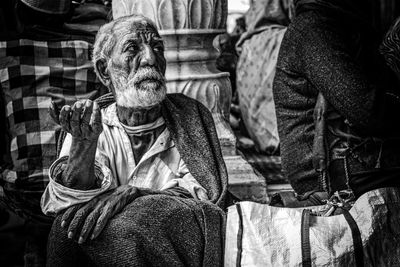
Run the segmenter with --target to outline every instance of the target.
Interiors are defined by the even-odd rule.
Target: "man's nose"
[[[156,60],[155,55],[150,45],[146,44],[145,43],[143,53],[141,59],[141,66],[152,66],[154,65]]]

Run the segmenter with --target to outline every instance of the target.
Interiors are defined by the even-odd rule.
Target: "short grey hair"
[[[159,36],[158,30],[154,22],[148,18],[141,15],[135,15],[124,16],[110,22],[102,26],[97,33],[94,45],[93,51],[92,60],[96,74],[98,74],[96,66],[97,62],[101,60],[108,62],[111,56],[111,54],[119,36],[117,35],[120,33],[129,33],[133,31],[137,25],[148,27],[153,31]]]

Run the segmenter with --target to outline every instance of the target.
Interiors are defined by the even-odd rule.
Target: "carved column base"
[[[182,93],[201,102],[211,111],[215,124],[225,162],[227,167],[229,179],[229,191],[242,200],[251,200],[263,203],[267,203],[268,199],[266,192],[266,183],[264,177],[258,175],[242,156],[237,154],[236,145],[236,138],[229,124],[229,120],[231,97],[231,84],[229,78],[229,73],[220,71],[216,69],[215,61],[218,55],[212,44],[214,39],[217,35],[225,32],[225,30],[207,29],[182,29],[178,30],[161,30],[160,32],[165,42],[165,54],[168,64],[166,74],[168,93]]]
[[[215,66],[215,60],[219,54],[213,47],[213,39],[219,34],[224,32],[224,30],[208,29],[180,29],[178,30],[161,30],[160,33],[164,40],[165,46],[165,55],[168,65],[166,72],[167,86],[169,93],[182,93],[201,102],[210,110],[213,116],[224,156],[227,155],[236,155],[236,138],[228,122],[231,98],[231,86],[229,78],[229,73],[217,70]]]

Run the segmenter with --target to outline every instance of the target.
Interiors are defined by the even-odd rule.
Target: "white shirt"
[[[135,162],[131,144],[128,135],[118,119],[116,111],[115,103],[102,110],[103,131],[99,137],[95,160],[95,169],[96,177],[102,177],[102,185],[100,189],[86,190],[77,190],[66,187],[56,182],[54,176],[57,170],[62,164],[67,162],[72,139],[68,134],[64,142],[60,156],[51,166],[49,172],[50,181],[42,196],[41,203],[42,211],[46,214],[54,214],[73,205],[87,202],[96,196],[108,190],[118,186],[128,184],[133,186],[158,190],[163,190],[179,186],[189,191],[195,199],[206,200],[208,199],[206,190],[198,183],[190,173],[186,165],[180,156],[179,152],[174,143],[167,128],[162,132],[153,145],[142,157],[138,163]],[[140,127],[144,130],[148,129],[150,125],[141,125],[135,130],[140,131]],[[152,124],[162,125],[165,121],[161,118]]]

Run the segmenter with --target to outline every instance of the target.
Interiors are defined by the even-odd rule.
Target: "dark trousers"
[[[87,264],[99,266],[222,266],[223,249],[223,232],[224,212],[215,205],[190,199],[160,195],[140,197],[127,206],[123,211],[111,220],[97,239],[81,245],[67,238],[66,230],[60,228],[61,220],[59,216],[55,221],[50,234],[48,250],[48,266],[83,266]]]

